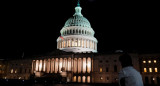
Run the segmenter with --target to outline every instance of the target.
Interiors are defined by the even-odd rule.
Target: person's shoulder
[[[122,69],[117,73],[120,74],[124,74],[125,73],[124,69]]]

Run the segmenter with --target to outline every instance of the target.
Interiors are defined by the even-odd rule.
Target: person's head
[[[119,57],[119,61],[121,62],[122,67],[133,66],[132,64],[132,60],[130,55],[126,53],[124,54]]]

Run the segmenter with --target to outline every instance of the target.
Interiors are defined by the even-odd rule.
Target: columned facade
[[[43,76],[43,73],[56,73],[54,74],[58,73],[62,75],[64,73],[66,73],[66,76],[63,77],[65,77],[69,80],[66,81],[71,82],[88,83],[92,82],[91,81],[92,66],[91,62],[92,64],[92,57],[74,57],[70,56],[72,57],[54,58],[41,59],[33,60],[32,63],[32,73],[35,73],[36,77],[40,77]],[[72,74],[71,77],[67,75]]]

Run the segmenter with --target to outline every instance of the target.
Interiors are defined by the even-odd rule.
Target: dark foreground
[[[32,80],[12,80],[4,79],[0,79],[0,86],[119,86],[118,83],[106,84],[98,83],[94,84],[96,83],[92,84],[77,83],[72,83],[60,82],[48,81],[42,80],[44,81]],[[152,84],[153,85],[143,85],[146,86],[160,86],[160,85],[156,85]]]

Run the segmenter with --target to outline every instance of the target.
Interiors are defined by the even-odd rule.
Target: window
[[[117,66],[115,64],[114,68],[114,72],[117,72]]]
[[[25,69],[25,73],[27,73],[27,69]]]
[[[82,82],[85,83],[86,79],[85,81],[86,77],[84,76],[82,78]]]
[[[154,60],[154,64],[155,63],[158,61]]]
[[[148,63],[151,63],[151,60],[149,60]]]
[[[100,79],[101,80],[104,78],[101,76]]]
[[[109,77],[107,77],[106,80],[109,80]]]
[[[143,61],[143,63],[146,63],[146,61]]]
[[[76,76],[73,77],[73,82],[76,82]]]
[[[90,83],[90,76],[88,76],[87,79],[87,83]]]
[[[148,69],[144,68],[144,72],[147,72],[147,70]]]
[[[155,68],[155,72],[158,72],[157,68]]]
[[[17,69],[16,68],[15,73],[17,73]]]
[[[102,63],[102,60],[100,60],[99,63]]]
[[[74,46],[77,47],[78,45],[78,39],[76,39],[74,43],[75,43]]]
[[[81,82],[81,76],[78,76],[78,82]]]
[[[148,84],[149,80],[149,79],[146,75],[145,79],[145,83]]]
[[[15,70],[11,69],[11,73],[13,73],[13,71]]]
[[[152,72],[152,68],[149,68],[149,72]]]
[[[108,66],[106,69],[106,72],[108,72]]]
[[[100,73],[103,71],[102,66],[100,69]]]

